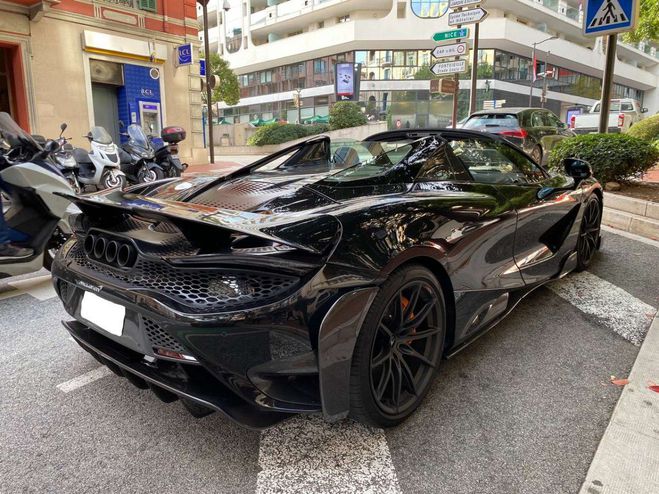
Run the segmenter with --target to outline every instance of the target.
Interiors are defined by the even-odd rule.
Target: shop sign
[[[148,88],[141,88],[140,90],[140,94],[144,97],[154,97],[154,92],[152,89]]]
[[[176,56],[177,54],[176,61],[177,61],[176,65],[179,66],[191,65],[193,63],[192,48],[191,43],[176,46]]]

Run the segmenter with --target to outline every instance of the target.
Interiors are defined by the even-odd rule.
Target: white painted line
[[[601,225],[601,230],[610,233],[628,238],[654,247],[659,249],[659,241],[657,241],[631,233],[621,230],[604,225]],[[606,242],[606,237],[604,237],[604,242]]]
[[[51,276],[52,275],[48,274],[6,283],[15,290],[6,292],[0,293],[0,300],[15,297],[23,294],[27,294],[41,301],[47,300],[56,296],[56,293],[52,285]]]
[[[658,309],[638,299],[622,289],[588,272],[582,272],[572,274],[558,281],[548,284],[547,287],[585,313],[595,317],[612,330],[635,345],[639,347]]]
[[[372,429],[347,420],[332,424],[325,422],[321,416],[298,416],[263,432],[261,438],[259,457],[260,472],[257,477],[257,494],[282,493],[352,493],[397,494],[401,492],[384,433],[381,429]]]
[[[65,393],[68,393],[102,378],[112,373],[109,368],[102,366],[56,386],[56,387]]]

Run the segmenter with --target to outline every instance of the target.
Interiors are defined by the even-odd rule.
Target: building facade
[[[239,76],[242,101],[233,107],[220,104],[220,116],[229,123],[275,118],[297,121],[297,111],[293,104],[294,90],[302,88],[302,120],[315,116],[325,116],[334,100],[334,65],[342,60],[361,64],[361,90],[359,100],[369,118],[387,119],[393,124],[417,127],[449,124],[453,96],[430,93],[432,34],[448,29],[448,0],[230,0],[228,12],[225,3],[212,0],[209,6],[209,44],[224,57]],[[488,17],[480,26],[477,106],[528,106],[531,90],[533,106],[540,106],[544,86],[545,106],[565,119],[569,108],[590,106],[599,98],[605,57],[601,39],[586,38],[581,33],[582,13],[579,0],[487,0]],[[619,43],[614,83],[614,96],[636,98],[653,113],[659,111],[658,79],[659,61],[656,46],[648,42],[634,46]],[[459,118],[467,116],[470,72],[460,75]],[[551,76],[533,82],[532,43],[537,43],[538,72],[547,69]]]
[[[199,44],[195,0],[0,0],[0,111],[8,111],[24,129],[49,137],[58,136],[61,122],[69,124],[65,135],[72,136],[74,146],[86,147],[87,142],[82,138],[94,124],[105,127],[118,143],[122,138],[120,124],[138,123],[157,134],[163,126],[178,125],[187,129],[188,138],[180,144],[182,156],[188,160],[204,161],[202,117],[198,54]],[[188,44],[195,63],[178,66],[179,47]]]

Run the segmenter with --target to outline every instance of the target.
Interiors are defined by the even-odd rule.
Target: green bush
[[[259,127],[253,135],[248,138],[247,145],[260,146],[278,144],[326,132],[329,130],[329,126],[325,124],[308,125],[290,124],[283,124],[275,123]]]
[[[330,128],[334,130],[359,126],[367,124],[367,119],[365,115],[361,110],[358,104],[351,102],[336,102],[332,108],[329,115],[330,119]]]
[[[559,172],[563,172],[562,161],[566,158],[577,158],[582,159],[590,163],[595,177],[603,183],[610,181],[623,181],[636,174],[648,170],[659,160],[659,151],[648,142],[626,134],[588,134],[568,138],[561,141],[553,148],[548,160],[548,167]]]
[[[653,141],[659,139],[659,115],[654,115],[644,119],[636,123],[628,130],[627,134],[647,141]]]

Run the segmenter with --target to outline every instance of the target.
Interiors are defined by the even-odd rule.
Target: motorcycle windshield
[[[133,142],[133,146],[134,145],[143,149],[151,149],[148,139],[141,126],[134,124],[128,126],[127,132],[129,137]]]
[[[93,141],[105,145],[112,144],[113,141],[112,138],[105,128],[100,126],[95,126],[91,128],[90,133]]]
[[[7,142],[10,147],[23,146],[29,147],[36,151],[41,151],[43,148],[35,141],[33,137],[22,129],[11,117],[7,112],[0,112],[0,137]]]

